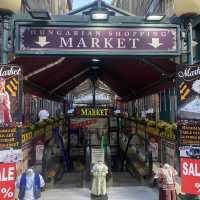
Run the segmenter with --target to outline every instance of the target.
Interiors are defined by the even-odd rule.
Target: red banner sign
[[[181,184],[182,192],[184,193],[200,195],[200,160],[195,159],[191,159],[183,158],[181,160]]]
[[[14,164],[0,164],[0,199],[3,200],[13,200],[14,198],[15,185],[16,173],[16,165]]]

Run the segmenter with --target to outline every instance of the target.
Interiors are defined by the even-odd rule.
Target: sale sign
[[[13,200],[14,198],[15,185],[16,175],[16,165],[14,164],[0,164],[0,199],[3,200]]]
[[[195,159],[181,158],[181,184],[182,192],[185,193],[191,194],[200,195],[200,160]]]

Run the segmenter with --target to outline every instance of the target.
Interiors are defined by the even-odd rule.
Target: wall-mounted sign
[[[178,119],[195,119],[199,120],[200,118],[200,69],[200,65],[181,65],[177,66],[177,84],[178,104]]]
[[[92,163],[94,164],[98,162],[99,161],[103,162],[104,164],[105,160],[105,156],[104,149],[98,148],[95,149],[94,147],[92,150]]]
[[[76,25],[60,25],[58,21],[57,25],[41,26],[16,22],[16,30],[15,34],[17,39],[15,52],[18,54],[46,54],[69,55],[76,54],[80,55],[82,53],[90,55],[92,54],[129,55],[145,55],[149,54],[164,55],[179,55],[179,28],[175,25],[151,25],[151,27],[147,25],[138,26],[138,25],[126,27],[122,26],[118,27],[107,26],[103,27],[91,27],[87,25],[78,26]]]
[[[16,164],[0,164],[0,183],[1,187],[0,194],[0,199],[3,200],[12,200],[14,199],[15,191],[16,172]]]
[[[107,117],[112,115],[113,113],[113,109],[109,108],[99,108],[101,107],[97,108],[81,107],[79,107],[75,109],[75,116],[84,117]]]
[[[0,163],[16,163],[22,160],[23,159],[22,150],[20,149],[10,149],[8,150],[4,150],[0,151]]]
[[[200,159],[200,147],[198,146],[183,146],[179,148],[180,152],[180,156],[183,157],[185,157],[195,159]]]
[[[11,125],[8,129],[8,127],[2,128],[0,126],[0,149],[5,148],[14,148],[18,147],[19,143],[19,141],[17,139],[17,130],[15,126],[11,127]]]
[[[21,102],[20,99],[22,95],[20,95],[20,88],[21,90],[20,83],[21,70],[19,66],[11,65],[0,65],[0,148],[18,147],[16,146],[18,145],[17,138],[17,134],[16,123],[21,121],[20,116],[20,111],[19,107]]]
[[[183,193],[193,194],[198,195],[200,195],[200,160],[194,159],[182,158],[181,161],[181,189]]]
[[[180,144],[181,146],[194,145],[200,145],[200,121],[198,120],[179,120],[178,123],[178,128],[180,139]]]

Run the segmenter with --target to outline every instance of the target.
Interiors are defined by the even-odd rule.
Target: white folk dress
[[[93,176],[91,192],[92,194],[97,196],[106,195],[107,191],[106,190],[106,176],[108,173],[108,167],[103,163],[96,163],[93,167],[91,173],[92,171]]]

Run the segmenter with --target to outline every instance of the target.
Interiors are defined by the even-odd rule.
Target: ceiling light
[[[165,15],[161,14],[150,14],[148,15],[147,15],[145,19],[147,20],[145,21],[162,21],[165,17]]]
[[[32,8],[29,12],[29,13],[33,19],[49,20],[51,19],[51,17],[48,11],[44,10],[32,10]]]
[[[97,59],[93,58],[95,59],[92,59],[92,62],[99,62],[101,60]]]
[[[103,11],[95,11],[91,13],[91,19],[94,20],[98,20],[96,21],[100,20],[98,21],[104,20],[102,21],[107,20],[108,20],[109,16],[109,14],[107,12]]]

